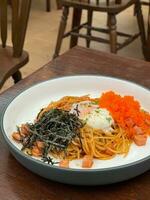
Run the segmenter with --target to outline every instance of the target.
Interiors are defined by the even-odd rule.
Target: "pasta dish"
[[[139,146],[145,145],[150,134],[150,114],[146,111],[142,109],[140,103],[131,96],[122,96],[112,91],[108,91],[103,93],[100,97],[92,98],[88,95],[78,97],[76,96],[66,96],[54,102],[52,102],[46,107],[41,109],[33,123],[25,123],[17,127],[17,131],[12,133],[12,138],[17,142],[22,143],[22,151],[30,156],[37,157],[41,157],[43,161],[51,164],[55,164],[53,157],[60,160],[59,165],[61,167],[69,167],[69,161],[76,159],[82,159],[82,168],[91,168],[93,164],[93,159],[107,160],[119,155],[126,156],[130,150],[130,146],[134,143]]]

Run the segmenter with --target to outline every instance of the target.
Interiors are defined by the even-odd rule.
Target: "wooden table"
[[[129,181],[108,186],[84,187],[66,185],[50,181],[40,177],[32,173],[19,164],[10,153],[1,135],[0,136],[0,199],[3,200],[85,200],[100,200],[98,199],[107,200],[150,200],[150,171],[149,171],[142,175]],[[76,47],[71,50],[45,66],[30,76],[20,82],[0,95],[0,112],[3,110],[5,105],[21,91],[38,82],[52,78],[65,75],[84,74],[95,74],[106,75],[126,79],[140,84],[150,89],[150,64],[143,61],[125,58],[114,55],[78,47]]]

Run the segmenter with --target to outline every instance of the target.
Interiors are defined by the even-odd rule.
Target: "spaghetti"
[[[105,160],[113,158],[116,154],[124,154],[125,156],[128,154],[130,146],[132,141],[129,139],[127,137],[123,130],[120,128],[115,128],[113,132],[111,132],[107,133],[102,131],[103,130],[94,129],[86,125],[84,127],[80,129],[80,131],[81,141],[79,138],[75,138],[67,148],[67,152],[63,152],[59,153],[57,152],[53,152],[53,156],[57,158],[59,157],[61,159],[66,159],[66,158],[70,160],[79,159],[84,157],[84,155],[89,155],[94,158]]]

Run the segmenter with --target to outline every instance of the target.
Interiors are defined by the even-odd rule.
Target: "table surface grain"
[[[85,200],[100,200],[150,200],[150,171],[147,172],[131,180],[116,184],[106,186],[86,187],[66,185],[50,181],[40,177],[32,173],[19,164],[9,152],[8,148],[4,141],[0,133],[0,199],[3,200]],[[102,52],[100,52],[79,47],[76,47],[49,63],[34,73],[0,95],[0,114],[4,108],[10,101],[13,98],[22,91],[30,86],[42,81],[61,76],[83,74],[91,74],[111,76],[124,79],[129,80],[142,85],[150,89],[150,64],[147,62],[118,56]]]

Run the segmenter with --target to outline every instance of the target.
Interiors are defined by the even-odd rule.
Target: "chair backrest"
[[[79,2],[83,3],[83,2],[88,4],[93,3],[98,4],[96,5],[100,5],[100,4],[105,2],[107,5],[112,4],[113,1],[113,4],[121,4],[123,0],[77,0]],[[75,0],[70,0],[70,2],[72,2],[77,1]]]
[[[9,1],[11,5],[11,23],[12,21],[11,30],[11,35],[13,50],[13,55],[14,57],[18,57],[21,56],[23,48],[25,37],[28,19],[29,17],[30,8],[31,4],[31,0],[9,0]],[[0,0],[0,30],[2,47],[5,48],[6,46],[7,39],[8,23],[8,0]]]
[[[113,0],[114,3],[115,4],[121,4],[122,0]],[[104,3],[104,0],[96,0],[97,5],[98,5],[103,1]],[[112,1],[112,0],[105,0],[106,4],[109,5]],[[87,0],[89,3],[93,1],[94,0]]]
[[[128,7],[128,5],[131,5],[137,1],[135,0],[61,0],[62,6],[67,5],[67,6],[71,6],[75,5],[80,8],[81,5],[81,7],[83,6],[87,8],[93,6],[96,8],[97,7],[101,8],[102,9],[106,9],[108,6],[108,9],[116,9],[116,11],[120,8],[124,9]],[[140,0],[136,0],[138,1]]]
[[[147,34],[147,39],[150,45],[150,3],[149,5],[148,17],[148,21]]]

